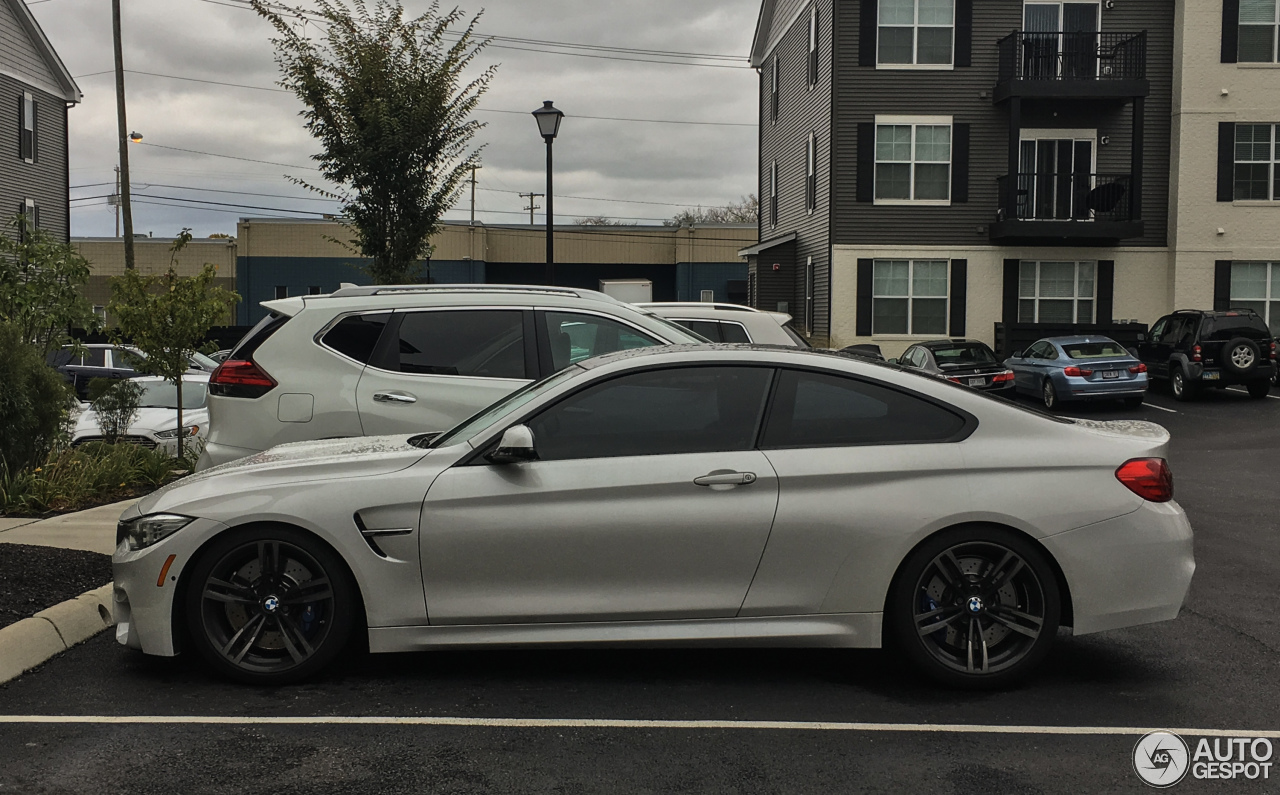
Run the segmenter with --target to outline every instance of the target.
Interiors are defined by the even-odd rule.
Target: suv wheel
[[[1272,384],[1270,380],[1251,381],[1247,386],[1250,397],[1256,399],[1262,399],[1267,397],[1270,392]]]
[[[1258,366],[1261,360],[1260,350],[1256,342],[1244,337],[1238,337],[1230,340],[1222,349],[1220,357],[1223,368],[1238,376],[1246,376],[1252,373]]]
[[[1043,384],[1042,397],[1044,405],[1048,409],[1054,409],[1058,403],[1058,398],[1051,379],[1046,379]]]
[[[1196,386],[1187,379],[1181,367],[1174,367],[1171,373],[1170,380],[1171,389],[1175,398],[1180,401],[1187,401],[1193,399],[1196,393]]]

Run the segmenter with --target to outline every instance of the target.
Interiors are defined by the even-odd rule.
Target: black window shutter
[[[1214,311],[1227,311],[1230,307],[1230,287],[1232,260],[1227,260],[1215,260],[1213,307]]]
[[[1223,0],[1221,51],[1221,63],[1236,63],[1238,59],[1239,11],[1239,0]]]
[[[857,126],[857,147],[856,202],[874,202],[875,152],[875,122],[859,122]]]
[[[1234,188],[1234,152],[1235,126],[1234,122],[1219,122],[1218,149],[1217,192],[1217,202],[1229,202],[1233,200]]]
[[[967,259],[952,259],[950,264],[949,333],[951,337],[963,337],[966,333],[967,272]]]
[[[955,7],[955,42],[954,65],[958,67],[971,67],[973,12],[973,0],[957,0]]]
[[[951,201],[955,203],[964,203],[969,201],[969,159],[970,125],[966,123],[955,123],[952,128]]]
[[[1004,323],[1009,324],[1018,322],[1018,298],[1020,259],[1004,259],[1002,317]]]
[[[873,290],[873,259],[860,259],[857,263],[856,334],[862,337],[872,336]]]
[[[859,36],[859,56],[858,65],[875,67],[876,63],[877,24],[878,0],[861,0],[859,22],[860,27]]]
[[[38,161],[39,157],[38,134],[39,126],[38,103],[33,100],[32,105],[32,128],[31,151],[31,160]]]
[[[1113,323],[1114,289],[1114,260],[1099,260],[1097,269],[1096,288],[1097,300],[1095,322],[1100,325],[1108,325]]]

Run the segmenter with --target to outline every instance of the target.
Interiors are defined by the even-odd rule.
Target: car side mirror
[[[889,364],[900,364],[900,362],[898,358],[894,357],[887,360],[888,365]]]
[[[1139,332],[1136,336],[1136,340],[1139,342],[1147,342],[1147,334]]]
[[[1011,358],[1022,359],[1024,351],[1018,350],[1013,352]]]
[[[496,448],[485,457],[490,463],[501,465],[537,460],[538,457],[534,445],[534,439],[531,429],[525,425],[516,425],[505,430]]]

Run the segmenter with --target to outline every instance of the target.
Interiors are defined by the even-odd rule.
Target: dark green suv
[[[1264,319],[1250,308],[1223,311],[1180,310],[1161,318],[1152,327],[1146,339],[1137,345],[1138,358],[1146,364],[1151,377],[1168,379],[1175,399],[1190,400],[1203,388],[1245,385],[1251,397],[1261,399],[1268,395],[1276,369],[1276,345]]]

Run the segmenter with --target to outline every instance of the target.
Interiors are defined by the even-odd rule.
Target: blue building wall
[[[237,322],[241,325],[254,325],[266,314],[260,303],[276,298],[276,287],[285,287],[289,296],[307,295],[311,287],[319,287],[321,293],[331,293],[343,282],[366,286],[372,282],[362,268],[368,260],[349,258],[239,256],[237,260],[237,290],[243,299],[237,309]],[[485,263],[476,261],[434,261],[430,263],[429,280],[433,283],[485,283]]]
[[[680,263],[676,264],[677,274],[677,301],[701,301],[701,290],[714,290],[716,302],[728,302],[728,281],[745,281],[748,277],[748,264],[744,262],[728,262],[724,263]]]

